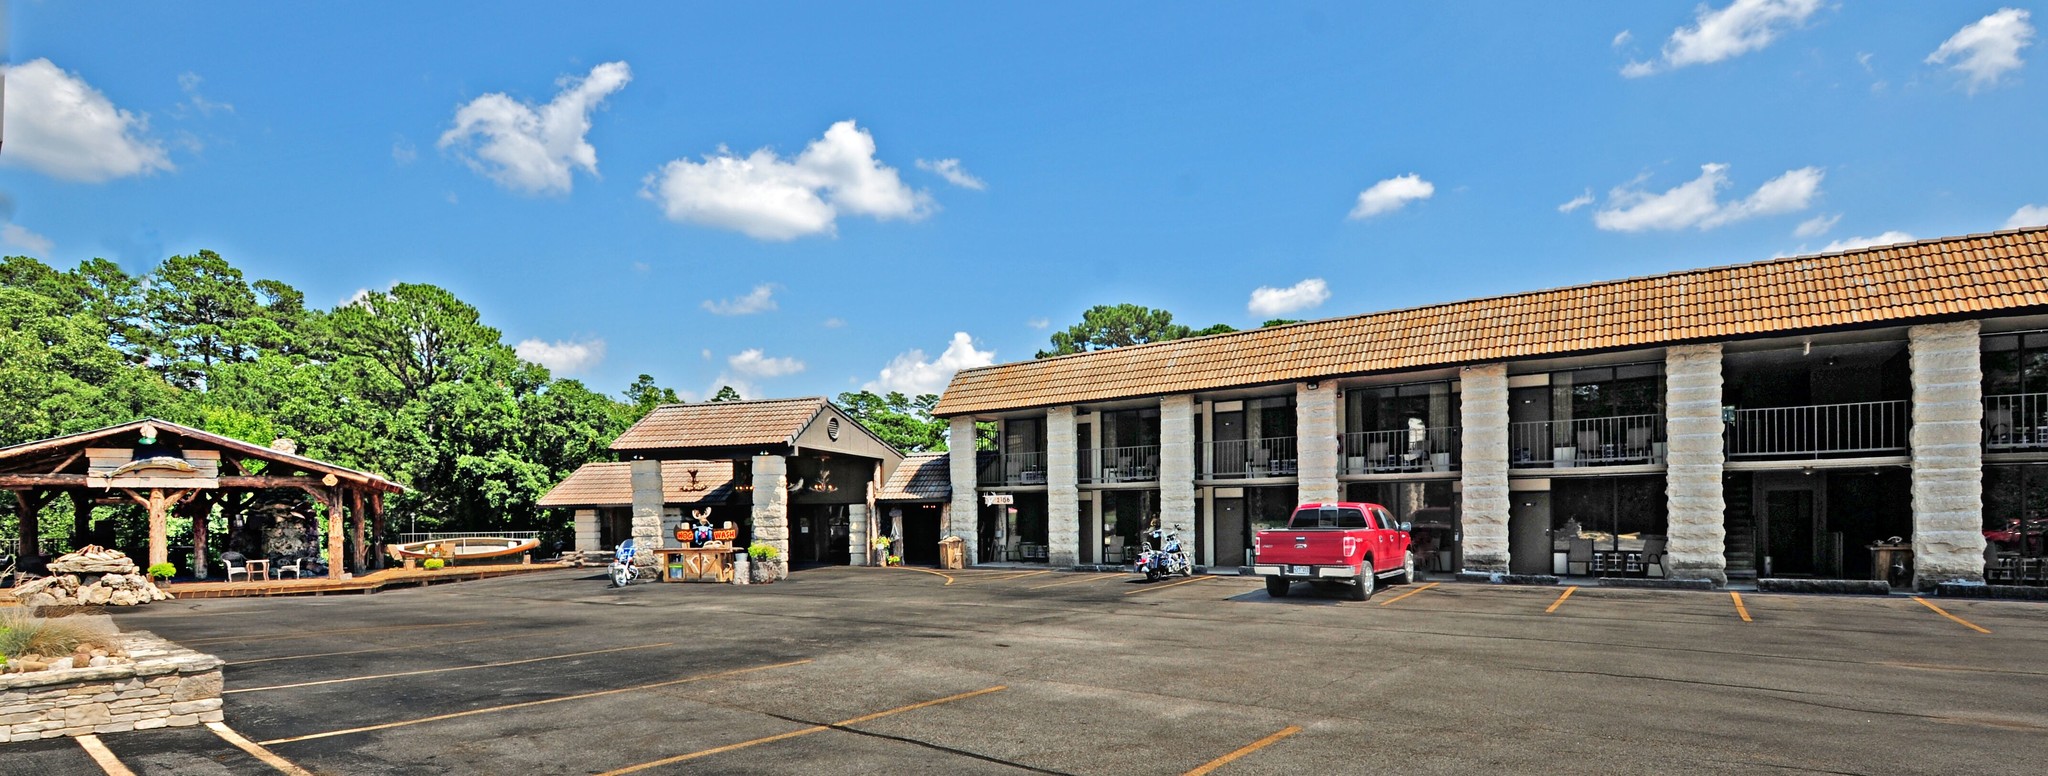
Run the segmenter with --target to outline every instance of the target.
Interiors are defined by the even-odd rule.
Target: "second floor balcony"
[[[1806,458],[1842,457],[1903,454],[1908,449],[1910,424],[1910,402],[1903,400],[1880,401],[1734,410],[1725,430],[1726,456],[1731,459]]]
[[[1007,452],[990,455],[985,453],[986,459],[978,473],[979,484],[986,486],[1041,486],[1047,484],[1047,454],[1042,451],[1030,452]]]
[[[1343,474],[1381,474],[1458,471],[1461,461],[1461,427],[1435,427],[1382,431],[1349,432],[1343,435],[1341,457]]]
[[[1645,465],[1662,464],[1665,459],[1665,416],[1661,413],[1512,423],[1509,427],[1509,459],[1511,468],[1569,468],[1590,466]]]
[[[1084,484],[1103,484],[1156,482],[1159,478],[1160,445],[1140,445],[1079,450],[1079,481]]]
[[[1296,437],[1287,437],[1213,441],[1208,444],[1201,471],[1207,479],[1238,479],[1296,477],[1299,473]]]
[[[1985,447],[1988,452],[2048,452],[2048,393],[2019,393],[1984,396],[1985,409],[1983,422]]]

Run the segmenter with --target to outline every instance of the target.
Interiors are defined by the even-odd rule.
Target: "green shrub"
[[[106,634],[100,629],[87,626],[76,621],[38,618],[19,611],[0,612],[0,655],[19,657],[25,656],[60,657],[71,655],[79,645],[103,641]]]
[[[779,557],[779,551],[772,545],[756,542],[749,546],[747,553],[751,559],[757,562],[773,561]]]
[[[442,558],[429,558],[422,563],[423,568],[429,570],[437,570],[442,568],[447,564]]]
[[[170,578],[175,575],[176,569],[173,564],[166,562],[153,564],[147,568],[147,572],[150,577],[160,580],[165,580]]]

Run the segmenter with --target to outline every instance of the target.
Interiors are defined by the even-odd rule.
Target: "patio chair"
[[[1251,458],[1247,466],[1247,476],[1258,476],[1268,473],[1271,463],[1271,450],[1261,447],[1251,449]]]
[[[1665,550],[1666,538],[1662,536],[1645,536],[1642,554],[1643,573],[1647,576],[1661,577],[1665,576],[1662,560]]]
[[[1627,429],[1626,436],[1628,449],[1626,454],[1631,457],[1648,458],[1651,453],[1653,429],[1647,426],[1638,426]]]
[[[302,578],[306,559],[305,555],[281,560],[272,566],[271,572],[273,579],[280,578],[288,572],[296,579]]]
[[[1591,573],[1594,558],[1592,539],[1573,537],[1568,540],[1567,559],[1567,574],[1584,576]]]
[[[1368,466],[1373,469],[1385,467],[1388,463],[1390,446],[1388,442],[1380,441],[1368,442]]]
[[[236,552],[231,551],[223,553],[220,557],[226,569],[226,580],[232,583],[234,575],[241,574],[245,582],[253,580],[246,565],[246,556]]]
[[[1604,457],[1601,449],[1602,439],[1599,431],[1591,429],[1577,431],[1576,438],[1579,459],[1595,459]]]
[[[1983,420],[1987,442],[1994,445],[2010,445],[2013,440],[2012,412],[2010,407],[1990,407],[1985,410]]]

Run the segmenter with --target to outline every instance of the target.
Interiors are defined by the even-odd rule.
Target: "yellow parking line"
[[[391,678],[509,666],[595,655],[671,646],[673,642],[659,643],[622,647],[493,663],[362,676],[303,682],[288,684],[225,690],[222,695],[296,688]]]
[[[1151,585],[1137,590],[1127,591],[1123,595],[1130,595],[1161,590],[1208,580],[1215,578],[1207,575],[1202,575],[1187,579],[1162,585]]]
[[[1203,776],[1233,761],[1297,733],[1303,729],[1299,726],[1291,725],[1272,734],[1187,772],[1183,776]]]
[[[1735,608],[1742,621],[1747,623],[1753,621],[1741,597],[1737,591],[1729,591]]]
[[[217,722],[210,722],[205,725],[219,737],[282,773],[292,776],[315,776],[311,772],[274,753],[241,735],[224,724]]]
[[[125,766],[94,734],[76,736],[76,741],[108,776],[135,776],[135,772]]]
[[[618,776],[643,770],[692,760],[763,744],[794,738],[861,723],[897,714],[1005,690],[1007,686],[996,686],[989,688],[909,705],[845,720],[827,725],[819,725],[653,761],[605,772],[598,776]]]
[[[1391,604],[1429,589],[1437,586],[1441,583],[1435,582],[1431,582],[1414,589],[1394,598],[1380,602],[1378,605],[1383,606]]]
[[[812,663],[811,658],[794,661],[732,670],[628,687],[497,706],[388,723],[264,741],[259,743],[267,746],[402,727],[475,715],[632,692],[642,692],[663,687],[727,677],[773,669],[797,666]]]
[[[1018,579],[1053,573],[1054,570],[1049,569],[1045,570],[1035,571],[1021,573],[996,576],[982,576],[970,578],[968,582],[993,581],[1002,581]]]
[[[1558,609],[1576,590],[1578,586],[1571,586],[1566,588],[1560,596],[1545,610],[1545,614],[1551,613]]]
[[[186,640],[180,643],[188,646],[202,644],[288,639],[311,638],[333,634],[378,631],[385,632],[454,627],[489,624],[489,621],[469,621],[467,622],[424,624],[405,626],[385,626],[290,632],[266,634],[211,637]]]
[[[942,572],[916,567],[896,566],[886,568],[894,568],[909,571],[921,572],[942,577],[947,580],[942,586],[948,586],[952,584],[954,580],[953,576]]]
[[[1942,616],[1973,630],[1983,634],[1990,634],[1991,631],[1961,618],[1918,596],[1914,596],[1913,599]]]
[[[1087,583],[1115,579],[1125,579],[1129,578],[1119,574],[1101,573],[1082,573],[1078,579],[1074,579],[1026,588],[1029,590],[1037,590],[1065,585]]]

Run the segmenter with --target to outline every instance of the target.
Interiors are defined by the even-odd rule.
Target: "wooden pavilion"
[[[300,456],[283,441],[270,448],[157,419],[144,419],[101,429],[0,448],[0,490],[12,490],[19,506],[20,554],[39,555],[39,511],[59,494],[69,495],[74,508],[75,537],[86,534],[93,505],[129,499],[148,510],[148,566],[168,561],[167,519],[174,510],[193,519],[194,574],[205,575],[207,524],[216,505],[231,517],[250,504],[259,490],[298,489],[325,507],[328,518],[326,536],[328,577],[339,578],[346,567],[361,573],[372,559],[366,527],[384,536],[383,496],[404,491],[403,487],[383,477]],[[354,549],[344,558],[344,524],[350,524]]]

